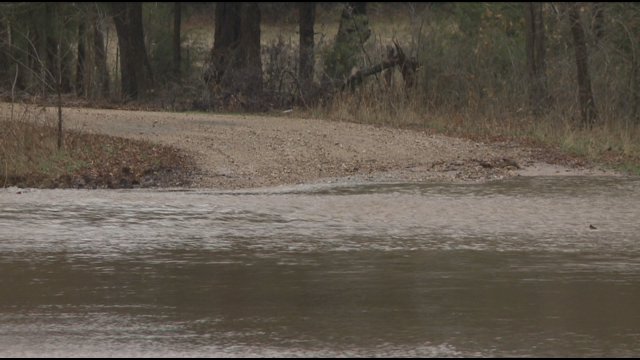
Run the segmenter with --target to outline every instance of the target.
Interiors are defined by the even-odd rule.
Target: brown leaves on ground
[[[189,175],[193,168],[193,161],[176,148],[154,144],[148,142],[121,138],[112,136],[71,131],[65,133],[64,146],[60,151],[55,146],[55,129],[47,127],[22,124],[29,127],[28,133],[38,137],[37,142],[39,146],[25,146],[31,142],[16,143],[10,148],[5,145],[2,155],[5,164],[4,169],[0,171],[0,182],[5,186],[11,186],[45,188],[116,188],[189,186]]]

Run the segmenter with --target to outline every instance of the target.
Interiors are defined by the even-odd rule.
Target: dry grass
[[[83,133],[73,130],[65,132],[64,145],[61,149],[57,148],[56,128],[44,119],[42,108],[26,107],[22,112],[15,114],[13,119],[0,119],[0,184],[4,187],[11,186],[49,188],[62,187],[81,187],[94,188],[98,187],[115,188],[139,186],[166,186],[185,185],[188,171],[192,168],[192,160],[173,148],[109,136]]]
[[[633,118],[630,109],[632,88],[628,57],[620,47],[638,40],[625,37],[616,24],[633,25],[633,17],[625,18],[626,9],[608,8],[610,22],[606,37],[597,45],[589,43],[593,88],[601,120],[593,129],[583,129],[578,124],[579,113],[574,55],[566,19],[547,8],[548,48],[547,68],[550,95],[555,100],[547,113],[536,118],[528,113],[526,66],[522,12],[519,4],[482,4],[438,7],[411,3],[369,3],[368,8],[372,36],[363,49],[361,64],[366,67],[380,60],[387,45],[396,39],[408,55],[417,57],[422,64],[416,88],[408,94],[404,91],[401,75],[396,71],[392,88],[386,87],[380,78],[372,78],[354,94],[340,94],[306,111],[310,116],[385,126],[430,129],[450,135],[486,140],[507,138],[550,148],[640,174],[640,121]],[[316,19],[316,78],[320,79],[323,67],[322,57],[331,45],[338,29],[342,6],[318,5]],[[276,21],[265,15],[262,26],[262,48],[267,48],[282,40],[291,53],[297,54],[298,41],[296,17],[292,16]],[[477,11],[479,22],[477,31],[466,32],[460,18],[473,18],[473,11]],[[591,38],[588,6],[584,12],[585,29]],[[213,41],[213,33],[199,38],[210,47]],[[263,64],[268,67],[268,61],[263,58]]]
[[[422,96],[414,94],[408,96],[400,89],[388,90],[370,87],[351,94],[342,94],[326,105],[308,111],[308,115],[313,117],[385,126],[426,130],[482,141],[501,141],[508,139],[522,144],[548,148],[592,162],[605,165],[634,174],[640,175],[640,125],[602,117],[600,123],[591,129],[580,127],[572,117],[551,113],[537,118],[525,113],[499,113],[492,111],[490,115],[468,108],[458,109],[454,111],[447,109],[437,111],[429,108],[420,100]]]
[[[423,5],[371,3],[368,7],[372,36],[364,47],[361,63],[365,66],[377,62],[393,39],[397,40],[409,55],[416,56],[422,64],[416,88],[409,93],[404,90],[401,75],[396,72],[393,87],[389,88],[379,79],[372,77],[354,94],[340,94],[306,111],[310,116],[384,126],[429,129],[451,135],[486,140],[507,138],[547,147],[640,174],[640,122],[631,115],[632,89],[628,56],[624,49],[629,43],[640,49],[637,39],[625,37],[615,26],[619,23],[631,24],[622,10],[619,17],[611,19],[606,38],[597,45],[589,44],[594,95],[600,116],[600,122],[591,130],[578,126],[577,90],[572,46],[564,18],[548,13],[548,66],[549,90],[554,102],[547,113],[535,119],[527,111],[527,85],[522,22],[509,22],[508,11],[516,11],[513,18],[521,19],[521,13],[515,4],[475,4],[482,12],[479,29],[473,33],[465,32],[459,20],[469,13],[445,14]],[[65,148],[61,151],[55,149],[54,132],[45,122],[33,122],[38,114],[19,114],[25,118],[2,128],[0,154],[1,181],[7,182],[8,177],[34,178],[43,174],[50,179],[90,168],[92,156],[101,160],[105,149],[91,148],[91,141],[72,143],[75,135],[69,134]],[[183,49],[189,55],[193,68],[185,84],[197,87],[203,64],[213,43],[213,6],[209,12],[194,13],[184,20]],[[286,19],[262,17],[263,66],[268,70],[270,50],[282,45],[288,64],[277,64],[294,73],[298,42],[296,17],[294,10]],[[319,5],[316,21],[316,78],[320,79],[323,66],[322,58],[332,43],[338,29],[341,6]],[[110,27],[107,48],[113,87],[117,93],[116,62],[117,43],[114,29]],[[191,97],[195,94],[181,86],[166,91]],[[166,19],[158,15],[156,26],[166,26]],[[93,141],[117,141],[112,139],[94,137]],[[505,28],[506,24],[515,32],[509,35]]]
[[[526,66],[523,23],[509,21],[509,11],[513,12],[513,19],[521,19],[521,10],[515,5],[477,5],[481,13],[479,27],[474,33],[465,33],[458,20],[467,14],[445,16],[427,8],[414,8],[409,5],[395,6],[391,9],[383,4],[373,4],[369,11],[373,34],[365,49],[368,53],[362,64],[367,65],[367,57],[375,59],[393,38],[405,46],[407,53],[416,55],[422,64],[416,88],[409,92],[404,91],[401,76],[396,72],[394,86],[388,89],[380,79],[372,77],[353,94],[340,93],[331,100],[309,111],[311,116],[387,126],[430,129],[450,135],[485,140],[509,138],[523,143],[552,148],[565,153],[640,175],[640,120],[633,116],[633,82],[627,46],[640,46],[636,39],[625,37],[618,25],[637,26],[633,17],[627,19],[624,9],[608,8],[611,22],[605,32],[607,36],[595,44],[589,26],[588,7],[583,20],[590,40],[589,45],[592,85],[599,114],[598,124],[591,129],[580,127],[574,54],[566,19],[551,12],[547,14],[548,28],[547,68],[549,92],[553,101],[546,114],[534,118],[528,110]],[[504,31],[508,24],[512,32]]]

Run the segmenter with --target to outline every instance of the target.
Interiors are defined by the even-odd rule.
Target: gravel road
[[[195,158],[198,170],[194,172],[193,186],[204,188],[232,189],[310,183],[341,181],[433,181],[477,182],[521,175],[586,175],[611,173],[600,170],[562,166],[543,162],[545,157],[540,149],[525,148],[509,143],[479,143],[464,139],[444,136],[427,131],[408,130],[342,122],[300,118],[293,113],[282,116],[233,115],[200,113],[179,113],[77,108],[64,108],[65,127],[91,132],[144,140],[176,147],[185,151]],[[52,122],[56,119],[55,108],[50,108],[38,115]],[[6,114],[9,104],[1,104],[0,110]]]

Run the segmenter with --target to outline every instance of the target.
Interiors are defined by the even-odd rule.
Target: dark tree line
[[[0,17],[0,77],[5,85],[16,83],[14,87],[44,96],[51,92],[74,93],[80,96],[99,98],[113,93],[107,61],[105,24],[112,21],[116,31],[118,45],[116,78],[121,99],[145,99],[157,85],[145,40],[144,7],[153,5],[139,2],[123,3],[19,3],[2,5]],[[296,77],[297,95],[304,99],[318,89],[339,89],[347,83],[351,86],[363,81],[364,77],[396,67],[401,71],[405,82],[414,85],[418,62],[405,56],[398,43],[390,47],[394,52],[380,63],[370,63],[368,68],[360,67],[363,49],[371,34],[366,3],[344,3],[337,34],[331,48],[324,55],[322,68],[316,69],[315,63],[318,56],[315,41],[316,3],[308,2],[295,5],[299,36]],[[527,77],[529,108],[534,115],[540,115],[552,108],[555,101],[550,94],[547,73],[547,41],[545,35],[545,8],[552,6],[566,17],[575,54],[576,84],[582,124],[590,127],[597,121],[598,113],[592,87],[589,66],[589,47],[598,45],[605,37],[607,13],[605,3],[581,4],[522,3],[525,34],[526,68],[521,72]],[[215,20],[214,41],[209,52],[204,71],[204,82],[210,94],[224,103],[235,102],[251,109],[264,96],[263,61],[261,54],[261,5],[254,2],[217,2],[213,16]],[[170,76],[179,83],[183,75],[182,35],[181,31],[184,3],[171,3],[172,24]],[[635,74],[632,78],[636,103],[640,101],[640,92],[637,50],[633,50],[632,65]],[[580,10],[588,9],[592,16],[591,27],[593,42],[588,42]]]

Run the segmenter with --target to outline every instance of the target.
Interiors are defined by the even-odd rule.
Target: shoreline
[[[430,130],[412,130],[316,119],[298,118],[295,113],[277,117],[264,115],[235,115],[208,113],[176,113],[63,107],[65,128],[83,133],[105,135],[175,148],[193,160],[193,166],[184,170],[184,188],[218,189],[225,190],[256,188],[284,185],[323,183],[337,179],[371,182],[418,182],[422,181],[479,182],[497,180],[515,176],[551,176],[562,175],[579,176],[622,175],[622,173],[586,163],[580,159],[539,148],[526,147],[510,141],[485,143],[437,134]],[[39,121],[53,123],[56,118],[55,107],[38,112]],[[0,115],[6,115],[10,104],[4,103],[0,105]]]

